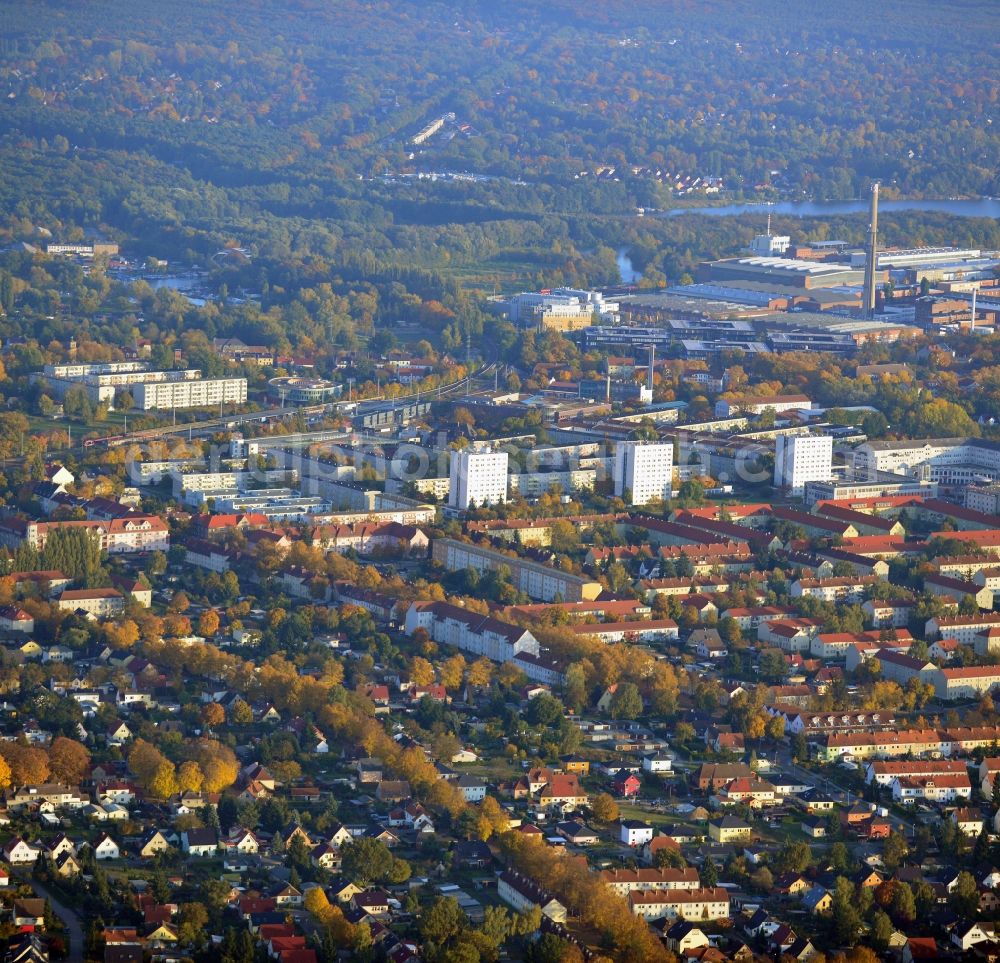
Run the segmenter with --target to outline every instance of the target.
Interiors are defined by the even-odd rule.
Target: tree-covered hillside
[[[706,178],[718,178],[731,197],[859,196],[872,178],[882,179],[885,196],[998,194],[994,114],[1000,83],[988,38],[1000,35],[1000,12],[988,1],[891,0],[878,4],[732,0],[724,4],[653,0],[461,2],[454,0],[253,0],[85,2],[1,0],[0,5],[0,248],[8,335],[57,339],[84,323],[94,338],[131,312],[120,291],[72,276],[70,267],[39,265],[11,243],[77,238],[94,230],[122,243],[127,255],[202,265],[216,288],[262,294],[260,302],[194,307],[175,296],[138,293],[146,318],[170,331],[188,328],[265,340],[353,345],[379,327],[410,321],[451,349],[481,329],[480,294],[525,285],[607,283],[616,280],[615,249],[626,246],[650,283],[679,278],[703,257],[734,254],[760,226],[750,220],[636,217],[636,209],[699,202]],[[903,214],[884,223],[886,241],[997,245],[995,223]],[[860,240],[865,220],[860,216],[828,225],[839,237]],[[211,260],[227,245],[247,251],[246,262]],[[810,233],[819,225],[797,221],[795,234]],[[435,119],[441,126],[415,143]]]

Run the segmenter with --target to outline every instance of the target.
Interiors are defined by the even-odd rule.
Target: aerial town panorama
[[[1000,141],[999,7],[985,0],[781,2],[352,0],[0,1],[0,963],[920,963],[1000,960]]]

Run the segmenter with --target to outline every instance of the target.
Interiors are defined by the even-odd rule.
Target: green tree
[[[543,693],[530,700],[524,714],[525,719],[532,725],[548,728],[554,726],[563,719],[565,712],[563,705],[559,700],[547,693]]]
[[[610,713],[613,719],[634,719],[641,715],[643,710],[643,700],[635,683],[619,683],[611,701]]]
[[[420,932],[424,940],[432,943],[439,947],[444,945],[463,930],[467,922],[467,918],[456,900],[452,897],[438,897],[423,914],[420,921]]]
[[[874,916],[871,929],[871,939],[876,949],[883,953],[888,949],[890,941],[894,932],[894,928],[888,915],[881,911],[877,911]]]
[[[44,568],[61,571],[72,579],[82,581],[86,587],[99,587],[106,582],[106,575],[102,568],[103,553],[99,534],[89,529],[59,528],[48,533],[40,561]]]
[[[979,908],[979,894],[977,881],[973,875],[967,871],[960,872],[948,897],[949,906],[959,915],[968,919],[974,918]]]
[[[235,699],[231,705],[229,711],[229,722],[235,726],[246,726],[253,724],[253,713],[252,709],[248,703],[242,699]]]
[[[776,855],[775,864],[779,872],[803,873],[812,862],[812,853],[808,844],[802,841],[793,841],[785,844]]]
[[[410,878],[412,870],[409,863],[404,859],[398,857],[394,857],[389,870],[385,878],[385,882],[395,885],[399,885],[406,882]]]
[[[8,272],[4,271],[0,273],[0,308],[5,314],[9,314],[14,308],[15,300],[13,280],[11,276]]]
[[[383,842],[366,836],[343,845],[342,854],[342,871],[344,876],[359,885],[366,886],[374,882],[381,882],[387,880],[392,870],[394,859],[393,854]]]
[[[883,845],[882,859],[887,869],[891,872],[895,871],[909,853],[909,845],[906,838],[893,830],[886,839]]]
[[[903,881],[894,891],[891,907],[892,916],[904,926],[913,922],[917,917],[916,901],[911,887]]]
[[[594,819],[605,824],[616,821],[619,817],[619,806],[612,796],[607,793],[600,793],[594,797],[591,803],[591,813]]]
[[[206,935],[205,930],[209,920],[208,912],[201,903],[187,903],[182,906],[178,917],[179,923],[179,929],[178,936],[183,943],[193,945],[199,945],[204,942]]]
[[[738,622],[730,616],[726,616],[719,621],[717,627],[720,637],[729,647],[742,641],[742,631]]]
[[[587,698],[586,678],[582,667],[575,663],[566,668],[563,690],[563,697],[566,705],[575,712],[579,712],[585,707]]]
[[[688,864],[680,851],[672,846],[664,846],[656,851],[654,855],[653,862],[654,867],[659,868],[683,868]]]
[[[784,680],[788,672],[788,665],[780,649],[768,648],[761,653],[759,662],[760,674],[765,680],[777,682]]]
[[[853,946],[856,941],[862,925],[862,921],[855,904],[855,887],[848,878],[838,877],[835,883],[832,899],[831,910],[831,923],[834,939],[838,945]]]
[[[837,841],[831,845],[829,853],[829,863],[832,871],[841,875],[849,873],[853,866],[846,844],[842,841]]]
[[[937,904],[937,897],[934,888],[924,880],[920,880],[912,886],[917,912],[918,918],[924,919],[929,917],[934,910]]]
[[[168,563],[167,556],[162,551],[156,551],[151,554],[147,563],[146,570],[149,575],[156,577],[163,575],[166,572]]]
[[[878,439],[884,437],[889,428],[889,422],[881,412],[870,412],[864,416],[861,422],[861,429],[869,439]]]

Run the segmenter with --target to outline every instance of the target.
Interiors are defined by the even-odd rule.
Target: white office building
[[[751,254],[761,257],[768,257],[783,256],[788,250],[791,244],[791,236],[777,236],[768,234],[756,235],[750,245]]]
[[[777,436],[776,443],[774,483],[776,487],[785,488],[795,495],[803,495],[806,482],[829,480],[832,476],[832,462],[833,440],[832,436],[815,435],[798,435],[796,436]]]
[[[507,303],[507,316],[513,323],[524,325],[544,323],[546,318],[587,319],[596,316],[610,322],[616,322],[620,306],[618,302],[606,301],[601,292],[567,288],[557,288],[543,292],[525,292],[514,295]]]
[[[243,378],[149,382],[133,386],[135,407],[145,411],[161,409],[204,407],[245,403],[247,399],[247,381]]]
[[[901,441],[871,441],[859,446],[854,452],[854,465],[857,475],[870,478],[877,472],[887,472],[949,485],[987,484],[1000,479],[1000,443],[991,439],[967,438],[940,438],[936,439],[913,439]]]
[[[657,499],[670,499],[673,488],[673,443],[630,441],[621,441],[616,444],[614,460],[614,489],[616,497],[623,497],[627,491],[631,492],[631,505],[643,505]]]
[[[504,452],[484,452],[472,450],[451,452],[450,466],[449,505],[463,511],[471,506],[493,505],[505,502],[507,498],[508,474],[508,455]]]

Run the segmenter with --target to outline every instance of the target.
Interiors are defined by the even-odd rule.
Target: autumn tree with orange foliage
[[[188,748],[192,761],[196,762],[203,775],[203,791],[214,793],[223,791],[235,782],[239,772],[239,765],[232,750],[215,740],[209,739],[201,739]]]
[[[203,725],[208,728],[214,728],[223,724],[226,718],[225,711],[221,705],[213,702],[205,704],[201,709],[199,714]]]
[[[51,778],[66,785],[75,785],[79,783],[88,771],[90,760],[90,753],[84,745],[77,741],[59,735],[52,742],[49,748],[48,753]]]
[[[160,750],[145,740],[140,738],[135,740],[127,758],[129,769],[142,786],[148,786],[163,763],[170,763]]]
[[[583,924],[600,932],[610,946],[614,946],[613,957],[620,963],[671,963],[676,959],[652,934],[646,921],[633,915],[625,899],[612,892],[588,866],[586,859],[567,856],[563,850],[542,844],[515,831],[509,831],[498,837],[501,853],[507,863],[555,894],[571,913],[578,916]]]
[[[215,636],[219,630],[220,624],[220,618],[217,612],[212,609],[208,609],[201,614],[198,621],[198,634],[206,638]]]
[[[138,640],[140,636],[139,626],[130,619],[125,619],[119,622],[106,624],[103,628],[108,645],[115,650],[123,650],[130,649]]]
[[[5,760],[10,768],[12,785],[19,786],[43,783],[48,780],[50,773],[49,757],[45,750],[17,741],[0,743],[0,754]]]

